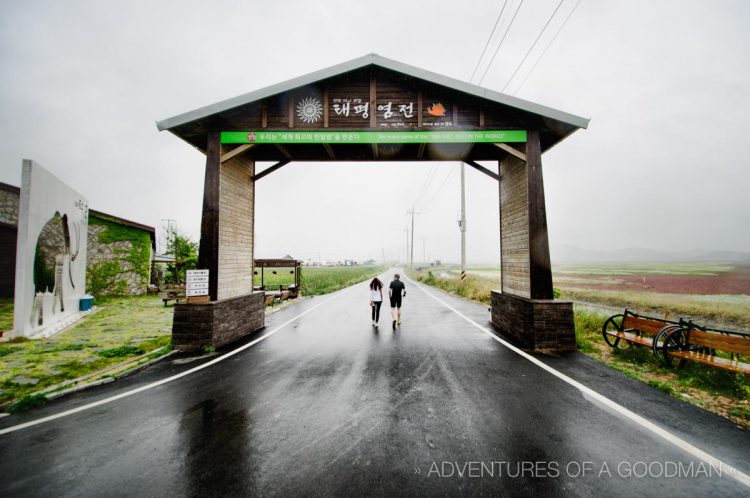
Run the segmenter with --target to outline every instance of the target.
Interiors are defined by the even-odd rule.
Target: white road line
[[[345,293],[348,290],[344,290],[319,303],[289,320],[267,333],[256,339],[233,350],[215,359],[193,368],[172,376],[117,395],[84,405],[52,415],[2,429],[0,429],[0,435],[6,434],[48,422],[103,405],[137,394],[174,381],[209,367],[227,359],[261,342],[305,315]]]
[[[716,469],[721,469],[722,475],[726,474],[750,488],[750,476],[731,466],[644,418],[575,380],[560,372],[494,334],[490,329],[479,324],[431,293],[411,279],[407,278],[410,283],[435,300],[504,346],[577,389],[583,394],[592,398],[656,435]]]

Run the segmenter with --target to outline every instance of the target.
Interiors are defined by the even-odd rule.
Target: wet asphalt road
[[[0,435],[0,496],[394,496],[399,495],[598,496],[748,496],[750,488],[706,465],[513,352],[425,293],[429,292],[485,327],[489,317],[486,306],[470,303],[430,288],[421,290],[408,280],[402,327],[392,331],[387,307],[383,308],[379,330],[370,326],[367,284],[360,284],[332,295],[309,299],[267,317],[267,328],[250,339],[278,330],[266,339],[232,357],[167,384],[40,425]],[[677,400],[576,354],[565,357],[539,357],[548,364],[742,471],[750,474],[750,434],[725,420]],[[107,398],[187,370],[217,357],[172,359],[123,380],[53,402],[30,413],[0,419],[0,429]],[[305,311],[304,316],[277,329]]]

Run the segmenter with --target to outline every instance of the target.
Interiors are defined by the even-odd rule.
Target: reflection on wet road
[[[4,496],[100,495],[177,496],[230,495],[384,495],[447,494],[506,495],[734,495],[748,492],[742,484],[704,466],[705,474],[698,472],[702,463],[613,412],[587,400],[581,392],[504,347],[408,282],[402,326],[392,331],[387,307],[382,308],[380,328],[371,327],[366,283],[349,288],[253,347],[203,370],[149,390],[54,421],[0,436],[3,471],[0,493]],[[703,416],[664,396],[659,412],[672,417],[704,417],[695,422],[716,424],[705,429],[727,440],[718,445],[730,465],[748,465],[731,459],[748,448],[748,435],[722,420]],[[169,375],[193,365],[162,365],[136,378],[53,404],[39,413],[47,415],[145,383],[148,376]],[[582,362],[581,372],[608,372],[607,385],[621,392],[647,393],[624,377],[575,357],[548,360],[569,367]],[[268,331],[327,299],[316,297],[271,315],[266,326]],[[442,298],[477,322],[488,323],[487,308],[440,294]],[[634,395],[628,408],[639,409],[645,398]],[[665,472],[673,468],[684,471],[669,478]]]

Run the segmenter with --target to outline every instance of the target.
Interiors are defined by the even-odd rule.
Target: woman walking
[[[378,327],[380,309],[383,301],[383,294],[382,292],[383,286],[382,282],[378,278],[374,278],[371,282],[369,287],[370,289],[370,304],[372,311],[372,325]]]

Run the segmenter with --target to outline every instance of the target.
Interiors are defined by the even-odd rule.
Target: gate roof
[[[253,144],[253,149],[246,153],[257,161],[383,160],[501,160],[509,153],[493,144],[525,141],[525,130],[539,130],[542,151],[549,149],[578,129],[587,127],[589,120],[581,117],[398,62],[373,54],[353,60],[159,121],[156,128],[169,131],[205,152],[209,132],[220,132],[223,144]]]

